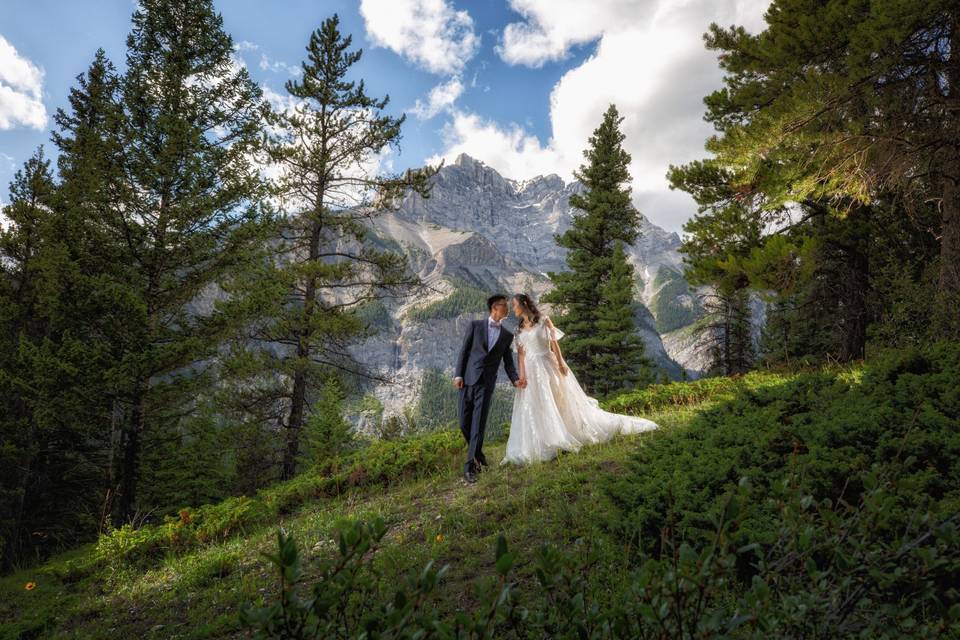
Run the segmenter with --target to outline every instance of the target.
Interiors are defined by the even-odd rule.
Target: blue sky
[[[373,95],[390,94],[392,113],[408,113],[400,153],[393,161],[397,170],[468,152],[508,177],[520,179],[553,172],[570,181],[591,132],[609,103],[617,104],[624,119],[625,144],[632,157],[634,202],[652,222],[676,232],[696,209],[687,195],[669,191],[664,175],[668,166],[704,156],[703,142],[711,130],[702,120],[703,96],[721,85],[714,55],[703,48],[701,35],[712,21],[761,29],[765,0],[354,0],[214,0],[237,47],[237,55],[270,97],[282,96],[284,83],[298,67],[311,31],[333,12],[340,16],[342,28],[365,53],[355,69]],[[7,186],[14,173],[41,143],[51,155],[50,132],[57,107],[63,107],[76,75],[84,71],[99,46],[122,68],[126,38],[135,4],[130,0],[0,0],[0,201],[7,201]]]

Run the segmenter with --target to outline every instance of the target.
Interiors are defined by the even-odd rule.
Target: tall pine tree
[[[282,211],[273,252],[257,271],[242,275],[231,285],[239,303],[259,318],[251,324],[250,339],[262,348],[250,350],[246,340],[236,346],[234,365],[252,420],[269,420],[284,433],[281,478],[295,475],[304,431],[320,386],[334,371],[349,376],[370,375],[349,353],[350,344],[369,333],[366,323],[356,312],[363,303],[376,299],[406,296],[419,281],[409,270],[404,255],[379,249],[368,239],[369,221],[412,188],[427,196],[431,169],[409,171],[401,175],[382,175],[377,171],[378,155],[398,144],[404,118],[383,114],[389,99],[368,97],[363,83],[347,79],[352,67],[360,60],[362,50],[350,51],[352,37],[341,34],[336,14],[310,35],[301,78],[288,81],[285,87],[296,105],[271,117],[274,133],[267,148],[279,171],[276,194]]]
[[[154,430],[173,427],[190,406],[193,387],[202,383],[203,364],[214,354],[220,338],[217,324],[197,309],[194,302],[229,271],[241,268],[250,258],[250,243],[259,237],[259,204],[264,188],[253,155],[261,148],[263,112],[260,89],[252,82],[246,70],[234,64],[232,42],[210,0],[142,0],[133,17],[133,28],[127,40],[127,69],[121,83],[124,201],[114,211],[108,227],[123,234],[121,261],[127,267],[122,285],[136,314],[125,328],[125,351],[115,373],[128,411],[123,437],[119,507],[119,516],[128,520],[137,508],[138,483],[144,442]]]
[[[20,559],[30,544],[27,524],[35,524],[29,514],[43,479],[40,469],[45,437],[42,421],[42,392],[35,387],[43,359],[38,352],[43,341],[45,324],[38,314],[44,287],[43,251],[50,238],[50,220],[55,188],[49,162],[41,147],[15,175],[9,189],[10,203],[2,209],[7,225],[0,233],[0,435],[3,443],[0,454],[0,541],[3,545],[3,567],[8,568]]]
[[[102,48],[96,54],[86,73],[79,76],[68,97],[69,109],[58,109],[54,119],[59,127],[51,135],[60,152],[57,162],[60,181],[57,192],[56,207],[62,227],[58,235],[64,239],[63,286],[58,303],[72,319],[75,333],[83,339],[86,347],[97,346],[97,358],[89,358],[84,368],[100,385],[88,395],[98,418],[97,442],[101,449],[97,464],[101,474],[100,485],[86,490],[97,501],[98,529],[108,527],[112,501],[118,490],[117,447],[122,428],[123,384],[112,375],[122,360],[129,329],[138,318],[137,306],[132,303],[125,284],[130,279],[124,259],[126,248],[125,228],[119,225],[118,209],[122,204],[127,184],[123,177],[122,108],[120,101],[120,78]]]
[[[708,285],[708,292],[700,296],[706,315],[694,325],[697,334],[696,349],[710,360],[709,372],[727,375],[746,372],[755,359],[750,301],[750,281],[745,263],[751,252],[759,246],[764,224],[778,222],[783,213],[777,208],[762,214],[762,194],[739,188],[736,173],[709,160],[692,162],[680,167],[671,166],[668,175],[672,189],[681,189],[689,193],[698,204],[698,213],[683,225],[688,235],[679,249],[684,255],[685,277],[691,285]]]
[[[558,308],[557,323],[566,333],[565,355],[577,372],[578,378],[589,392],[601,393],[624,387],[644,378],[647,365],[642,341],[630,337],[636,327],[625,319],[632,316],[633,268],[627,261],[621,245],[634,243],[638,235],[639,215],[631,202],[628,167],[631,157],[622,147],[624,136],[619,128],[622,118],[614,105],[610,105],[589,141],[590,147],[583,152],[588,161],[573,174],[585,186],[585,193],[570,196],[570,204],[581,211],[573,216],[571,228],[556,237],[556,242],[567,250],[568,272],[549,273],[555,287],[542,298],[544,302],[555,304]],[[600,330],[601,320],[608,330]]]

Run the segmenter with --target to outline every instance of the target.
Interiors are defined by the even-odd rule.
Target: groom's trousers
[[[473,463],[475,459],[483,457],[482,449],[487,419],[495,388],[495,383],[485,384],[482,379],[475,385],[466,385],[460,390],[458,412],[459,424],[468,446],[467,459],[465,466],[465,471],[474,469]]]

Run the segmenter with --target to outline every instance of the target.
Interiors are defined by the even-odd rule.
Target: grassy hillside
[[[494,469],[470,487],[461,482],[463,450],[452,433],[457,444],[443,459],[443,467],[411,472],[411,478],[386,486],[344,488],[342,494],[311,500],[294,512],[238,530],[235,537],[179,552],[163,550],[129,567],[123,562],[96,561],[97,549],[91,545],[59,557],[43,566],[4,578],[0,584],[0,638],[14,638],[30,629],[40,634],[23,637],[97,637],[186,638],[231,637],[237,633],[237,606],[275,592],[273,574],[260,552],[274,552],[277,525],[293,533],[309,554],[331,552],[333,527],[340,518],[382,516],[391,528],[380,562],[385,570],[399,575],[422,566],[432,553],[454,565],[445,585],[452,607],[466,607],[477,598],[472,589],[494,575],[490,551],[497,533],[507,531],[514,546],[532,553],[546,536],[558,540],[574,538],[597,528],[607,505],[596,475],[615,472],[626,456],[645,436],[619,439],[537,467]],[[682,427],[691,409],[672,409],[650,416],[666,428]],[[504,441],[490,445],[486,452],[491,461],[502,458]],[[35,581],[36,589],[27,592],[23,585]]]
[[[690,531],[708,530],[713,496],[737,484],[737,474],[748,468],[757,476],[773,478],[789,465],[780,462],[807,456],[810,470],[828,469],[830,483],[905,450],[925,458],[918,462],[913,497],[930,495],[944,514],[957,512],[960,475],[938,481],[939,473],[956,474],[960,404],[955,383],[960,351],[956,348],[925,358],[908,353],[865,373],[860,367],[789,373],[753,373],[743,377],[668,384],[629,394],[608,403],[616,411],[641,414],[661,424],[660,431],[616,439],[536,466],[492,468],[470,487],[460,480],[463,451],[459,433],[448,431],[377,444],[254,496],[182,511],[178,517],[137,531],[125,530],[0,581],[0,638],[214,638],[245,637],[236,615],[241,604],[276,602],[278,587],[271,564],[260,554],[275,551],[278,526],[292,534],[300,546],[307,576],[318,560],[336,554],[335,531],[344,518],[383,518],[389,530],[373,562],[388,588],[434,558],[451,566],[432,603],[440,613],[474,609],[499,587],[492,550],[499,534],[505,535],[517,560],[513,578],[518,590],[537,602],[533,558],[544,543],[572,549],[576,540],[591,540],[598,554],[584,577],[587,591],[613,599],[631,579],[632,557],[641,547],[624,534],[623,526],[676,528],[670,515],[676,501],[687,504],[690,516],[680,524]],[[760,509],[743,530],[771,533],[770,513]],[[503,439],[486,449],[491,462],[503,457]],[[819,417],[836,427],[814,442]],[[859,431],[869,441],[857,452],[848,449]],[[830,412],[855,397],[850,416]],[[760,482],[754,492],[775,492],[771,483]],[[957,594],[948,590],[939,595],[950,604]],[[957,558],[948,554],[947,570],[955,570]]]

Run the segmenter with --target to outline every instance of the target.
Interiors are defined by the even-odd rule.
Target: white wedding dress
[[[656,429],[659,425],[647,419],[607,412],[600,408],[597,400],[585,394],[569,367],[565,376],[560,374],[555,355],[550,350],[551,335],[558,340],[565,334],[554,326],[547,327],[547,318],[543,317],[533,328],[518,330],[513,343],[513,350],[523,347],[526,388],[516,388],[510,430],[505,456],[500,464],[513,463],[522,464],[552,459],[559,450],[578,451],[583,444],[603,442],[620,433],[629,434]]]

